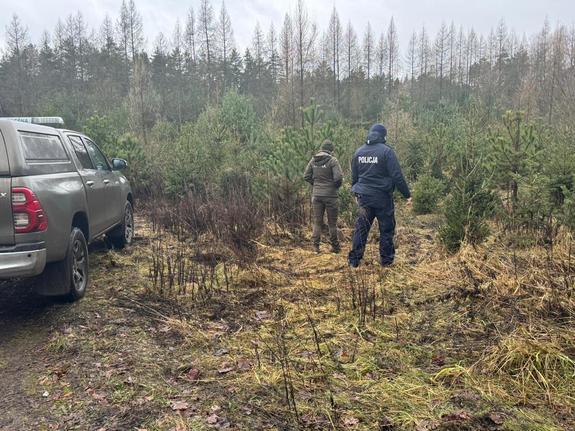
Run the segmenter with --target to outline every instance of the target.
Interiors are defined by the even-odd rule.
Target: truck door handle
[[[103,183],[107,185],[108,184],[110,183],[110,180],[106,179],[105,180],[104,178]]]
[[[94,181],[87,181],[86,184],[88,186],[93,187],[94,185]]]

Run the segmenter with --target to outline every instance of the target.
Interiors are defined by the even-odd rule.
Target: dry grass
[[[528,403],[534,393],[541,392],[545,394],[546,399],[549,404],[565,401],[572,405],[575,400],[573,393],[575,386],[575,361],[564,352],[574,349],[574,332],[570,331],[559,335],[544,331],[536,332],[521,328],[513,333],[501,338],[498,344],[489,349],[477,365],[484,372],[513,378],[524,402]]]
[[[177,313],[163,305],[154,318],[179,337],[179,351],[192,352],[193,362],[175,373],[181,373],[193,368],[202,372],[193,382],[195,394],[202,394],[204,413],[184,418],[180,415],[163,417],[156,422],[157,429],[203,429],[211,405],[219,406],[217,415],[234,429],[481,429],[567,429],[574,426],[575,348],[573,278],[567,241],[556,245],[551,259],[544,249],[535,247],[509,251],[502,239],[493,238],[481,248],[465,247],[456,256],[448,256],[434,242],[434,217],[404,218],[398,233],[398,263],[388,271],[377,266],[376,244],[370,244],[364,265],[359,272],[347,269],[344,255],[316,254],[287,234],[275,236],[269,231],[258,242],[259,258],[248,268],[237,268],[228,289],[218,288],[208,301],[192,301],[188,295],[177,296]],[[144,269],[151,261],[144,256],[141,265]]]

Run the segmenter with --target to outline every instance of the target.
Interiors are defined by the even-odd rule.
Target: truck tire
[[[114,248],[118,249],[122,249],[131,244],[133,240],[134,236],[134,221],[133,208],[130,202],[128,200],[125,205],[124,214],[124,218],[122,223],[111,231],[108,236]]]
[[[45,271],[40,277],[40,293],[49,296],[61,296],[64,300],[72,302],[78,300],[84,296],[89,280],[89,256],[87,242],[83,233],[79,228],[74,227],[70,234],[66,256],[64,260],[47,265]]]

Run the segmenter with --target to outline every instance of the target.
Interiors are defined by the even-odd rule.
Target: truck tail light
[[[12,188],[12,208],[14,224],[14,229],[15,233],[21,233],[42,232],[47,230],[48,226],[48,221],[42,205],[34,193],[30,189],[23,187]]]

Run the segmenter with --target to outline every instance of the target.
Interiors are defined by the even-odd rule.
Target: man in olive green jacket
[[[337,159],[332,155],[334,151],[334,145],[331,141],[327,140],[322,144],[320,152],[313,157],[308,164],[304,174],[304,179],[313,186],[312,195],[313,221],[313,243],[316,252],[320,253],[320,242],[324,213],[327,212],[328,224],[332,249],[333,253],[339,253],[340,249],[337,227],[338,209],[338,190],[342,183],[343,179],[342,169]]]

